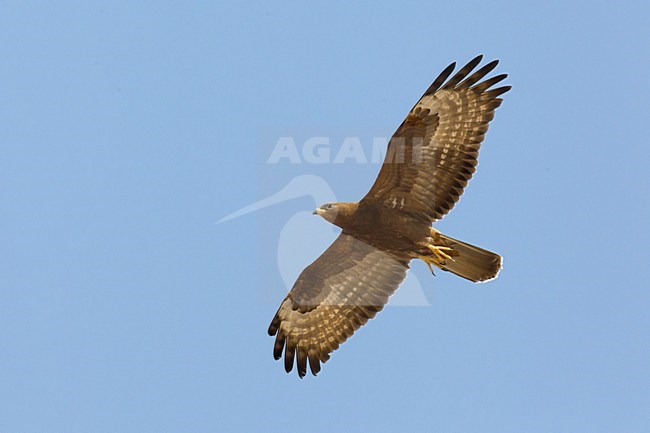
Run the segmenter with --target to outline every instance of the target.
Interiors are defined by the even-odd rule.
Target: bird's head
[[[326,203],[321,206],[313,211],[313,215],[318,215],[333,224],[340,209],[339,207],[339,203]]]

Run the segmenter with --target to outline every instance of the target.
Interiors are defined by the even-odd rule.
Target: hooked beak
[[[315,209],[312,213],[312,215],[319,215],[319,209]]]

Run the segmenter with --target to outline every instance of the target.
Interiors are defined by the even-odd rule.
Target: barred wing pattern
[[[292,370],[295,358],[299,376],[303,377],[307,370],[307,360],[314,376],[320,371],[320,364],[326,362],[334,350],[383,308],[405,277],[410,259],[405,257],[399,257],[378,249],[350,235],[342,233],[328,249],[301,273],[293,287],[282,303],[269,328],[269,335],[275,335],[274,356],[276,360],[281,359],[284,350],[284,365],[287,372]]]
[[[499,96],[510,90],[510,85],[488,90],[494,85],[505,79],[508,75],[502,74],[480,82],[498,63],[497,59],[469,75],[482,60],[482,56],[477,56],[445,83],[455,68],[454,62],[442,72],[416,104],[390,140],[386,158],[376,181],[363,200],[373,200],[389,208],[419,214],[433,222],[440,219],[451,210],[460,197],[476,169],[479,150],[495,111],[502,101]]]

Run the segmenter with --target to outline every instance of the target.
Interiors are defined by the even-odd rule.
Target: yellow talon
[[[435,275],[433,269],[431,265],[432,263],[438,266],[438,265],[434,259],[430,256],[417,255],[418,256],[416,257],[425,262],[425,263],[428,267],[430,272]]]
[[[442,262],[446,260],[452,260],[453,262],[453,258],[449,255],[444,252],[445,251],[453,251],[453,249],[449,247],[440,246],[436,246],[428,244],[424,245]]]
[[[423,255],[417,254],[416,257],[425,262],[432,273],[434,273],[433,270],[432,265],[441,268],[446,265],[446,261],[449,260],[454,261],[453,256],[455,252],[454,252],[453,248],[445,246],[437,246],[430,242],[435,242],[434,238],[427,241],[421,244],[422,246],[427,248],[431,253],[430,255]]]

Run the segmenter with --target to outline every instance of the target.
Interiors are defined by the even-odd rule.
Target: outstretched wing
[[[440,219],[454,207],[475,171],[480,146],[488,129],[488,122],[493,119],[495,110],[503,101],[498,97],[509,90],[510,86],[487,90],[507,77],[505,73],[480,82],[484,77],[496,67],[498,60],[491,62],[470,75],[474,68],[480,63],[482,56],[478,56],[461,69],[450,79],[446,81],[455,68],[455,62],[446,68],[423,95],[390,140],[386,157],[377,179],[364,200],[377,202],[389,208],[402,210],[422,215],[434,222]]]
[[[280,359],[284,350],[284,365],[287,372],[292,370],[295,358],[299,377],[306,375],[307,361],[314,376],[320,371],[320,364],[328,360],[331,352],[335,350],[360,327],[380,311],[405,277],[410,259],[396,256],[376,248],[343,232],[327,250],[301,273],[293,287],[282,303],[269,328],[269,335],[275,335],[274,356],[276,360]]]

